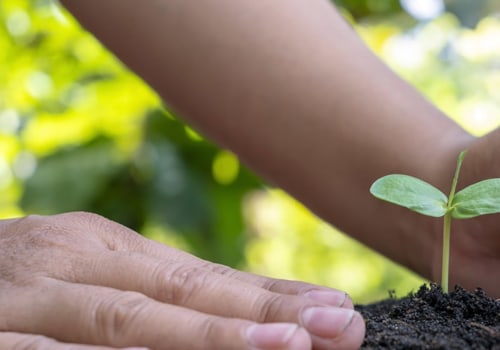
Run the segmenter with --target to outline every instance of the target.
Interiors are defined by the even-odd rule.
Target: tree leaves
[[[440,217],[446,214],[447,210],[447,196],[439,190],[426,182],[411,176],[399,174],[391,174],[383,177],[374,182],[370,189],[370,191],[375,197],[407,208],[421,214],[436,217]]]

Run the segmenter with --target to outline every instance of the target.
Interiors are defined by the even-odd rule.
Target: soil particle
[[[441,288],[434,284],[424,285],[417,292],[400,299],[395,299],[390,292],[390,298],[373,304],[356,306],[357,310],[361,312],[366,321],[367,333],[361,349],[421,350],[465,350],[469,349],[478,350],[486,349],[493,350],[500,350],[500,302],[486,296],[483,290],[479,289],[473,292],[469,292],[458,286],[448,294],[443,294]]]

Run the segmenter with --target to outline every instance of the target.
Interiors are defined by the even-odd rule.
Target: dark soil
[[[480,288],[474,292],[469,292],[460,287],[455,287],[454,291],[443,295],[441,288],[436,285],[423,285],[418,292],[397,300],[392,295],[387,299],[373,304],[356,306],[357,310],[361,312],[366,321],[367,333],[361,349],[386,349],[397,350],[401,349],[450,350],[462,350],[471,349],[476,350],[489,349],[500,350],[500,302],[488,297]]]

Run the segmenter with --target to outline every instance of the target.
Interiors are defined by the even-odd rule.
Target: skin
[[[479,140],[466,133],[384,65],[365,46],[327,0],[229,1],[146,0],[139,7],[134,0],[69,0],[63,2],[73,14],[130,68],[148,82],[180,116],[220,145],[229,148],[260,175],[291,193],[324,219],[364,243],[429,279],[440,280],[441,222],[377,200],[367,191],[374,180],[389,173],[406,173],[423,179],[448,192],[458,152],[469,149],[458,188],[486,177],[500,177],[498,154],[500,136],[497,131]],[[39,334],[65,342],[114,346],[145,346],[156,349],[241,349],[258,348],[248,335],[260,333],[260,349],[358,349],[365,328],[358,313],[351,314],[349,300],[339,309],[339,292],[313,293],[309,291],[328,289],[297,282],[271,280],[221,267],[144,239],[117,224],[89,214],[75,213],[49,217],[35,217],[5,222],[0,227],[0,238],[11,243],[0,245],[0,284],[0,307],[9,311],[0,315],[0,329],[18,333],[0,333],[0,345],[11,345],[13,337],[31,337],[25,333]],[[500,283],[494,277],[500,266],[500,242],[494,216],[454,223],[450,279],[470,289],[480,285],[491,295],[500,296]],[[269,332],[251,327],[257,323],[268,323]],[[266,336],[289,334],[288,342]],[[311,311],[318,311],[308,324]]]
[[[0,333],[0,349],[74,349],[73,344],[88,344],[75,349],[106,349],[139,346],[155,349],[311,349],[311,341],[317,349],[346,349],[359,347],[364,334],[364,324],[360,315],[352,310],[352,301],[342,292],[305,283],[270,279],[233,270],[227,267],[207,262],[186,253],[146,239],[125,227],[91,213],[68,213],[49,217],[36,216],[0,222],[0,329],[10,332]]]

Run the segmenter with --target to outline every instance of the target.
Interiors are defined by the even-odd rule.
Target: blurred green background
[[[301,205],[279,190],[270,188],[242,165],[232,153],[216,147],[169,113],[155,93],[124,67],[90,35],[81,29],[55,0],[1,0],[0,5],[0,218],[36,213],[46,214],[76,210],[92,211],[122,223],[151,238],[180,247],[204,258],[265,275],[304,280],[345,289],[361,304],[386,297],[390,288],[400,296],[417,287],[423,280],[373,252],[316,218]],[[500,125],[500,18],[494,14],[500,9],[499,1],[451,0],[346,0],[336,1],[368,45],[389,65],[471,133],[481,135]]]

